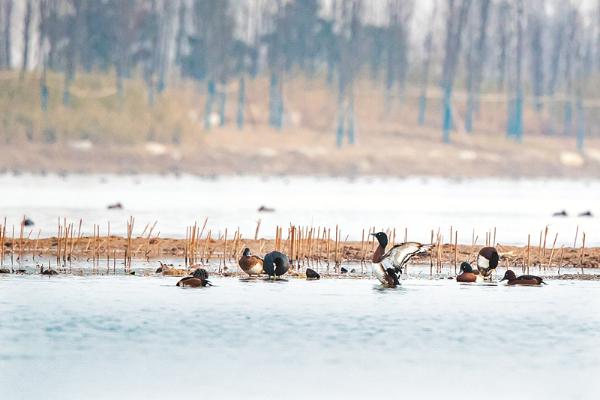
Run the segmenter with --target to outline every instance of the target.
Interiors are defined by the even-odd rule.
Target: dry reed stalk
[[[361,265],[361,273],[362,271],[364,262],[365,262],[364,243],[365,235],[365,231],[363,227],[362,231],[361,240],[361,247],[360,251],[361,257],[360,261]]]
[[[458,231],[455,231],[454,234],[455,235],[454,238],[455,238],[454,243],[454,268],[455,276],[457,273],[457,268],[458,256],[458,252],[457,239]]]
[[[11,258],[11,269],[14,265],[14,254],[15,230],[14,223],[12,226],[12,233],[10,241],[11,243],[11,252],[10,250]]]
[[[544,232],[543,246],[542,259],[543,260],[545,259],[546,247],[547,242],[548,226],[546,226]]]
[[[329,272],[330,258],[330,243],[331,239],[330,232],[330,228],[327,228],[327,235],[326,248],[327,266],[327,272]]]
[[[472,246],[476,245],[475,244],[475,230],[473,227],[472,234]]]
[[[211,240],[211,231],[210,228],[207,234],[207,238],[205,240],[205,244],[203,252],[204,258],[205,258],[205,262],[207,263],[209,262],[208,247]]]
[[[262,220],[260,218],[257,222],[255,232],[254,239],[255,241],[258,240],[259,233]]]
[[[405,227],[404,239],[404,243],[406,243],[408,240],[408,229],[409,228]]]
[[[577,246],[577,242],[579,227],[577,224],[575,235],[573,247],[575,249]]]
[[[289,251],[290,255],[291,263],[293,263],[295,252],[295,244],[296,228],[295,226],[291,226],[289,232]]]
[[[223,269],[225,269],[226,265],[226,260],[225,256],[227,252],[227,242],[228,230],[229,229],[225,228],[224,239],[223,259]]]
[[[3,267],[5,250],[5,244],[6,224],[6,217],[4,218],[4,222],[0,227],[0,267]]]
[[[430,277],[432,276],[433,272],[433,251],[430,251]],[[434,230],[431,230],[431,236],[430,243],[434,244]]]
[[[20,225],[19,242],[19,253],[18,257],[19,265],[22,261],[23,253],[23,245],[24,225],[24,221],[26,217],[24,215],[22,221]]]
[[[542,247],[543,235],[543,231],[544,230],[540,231],[540,235],[539,240],[538,250],[537,255],[538,253],[538,257],[541,261],[542,255]],[[539,261],[540,263],[542,262],[540,261]]]
[[[33,261],[35,261],[35,256],[37,252],[37,249],[41,234],[41,229],[39,229],[37,237],[34,243],[33,254]],[[2,234],[2,227],[0,224],[0,238]]]
[[[111,245],[110,228],[110,221],[108,221],[107,224],[107,238],[106,255],[107,271],[107,275],[110,271],[110,249]]]
[[[561,246],[560,259],[559,258],[558,269],[558,275],[560,275],[560,272],[562,264],[563,258],[564,246]]]
[[[582,244],[579,263],[581,269],[581,273],[584,274],[584,264],[583,264],[585,245],[586,238],[586,234],[584,231],[582,234]]]
[[[496,227],[494,227],[493,234],[493,241],[492,245],[495,246],[496,244]]]
[[[338,254],[340,235],[339,227],[340,226],[336,225],[335,248],[334,259],[336,270],[338,266]]]
[[[527,251],[527,259],[526,270],[527,274],[529,274],[530,268],[530,250],[531,238],[531,234],[528,234]]]
[[[552,248],[551,251],[548,263],[547,268],[551,268],[551,265],[555,249],[556,241],[557,241],[558,233],[556,233],[555,238],[553,242]]]

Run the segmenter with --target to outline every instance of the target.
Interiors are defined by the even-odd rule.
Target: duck
[[[205,269],[199,268],[194,271],[193,276],[188,276],[183,278],[176,283],[176,286],[181,287],[191,287],[196,288],[200,287],[213,286],[208,279],[208,273]]]
[[[393,288],[399,285],[398,275],[402,273],[403,268],[414,255],[429,250],[432,245],[427,245],[416,242],[407,242],[393,246],[390,250],[386,252],[386,248],[388,244],[388,238],[385,232],[371,233],[377,240],[379,245],[374,252],[372,257],[373,271],[377,278],[383,286]]]
[[[555,212],[551,215],[554,217],[567,217],[568,215],[566,211],[567,210],[562,210],[558,212]]]
[[[34,224],[33,220],[27,217],[24,217],[22,221],[22,225],[25,226],[33,226]]]
[[[12,271],[8,268],[0,268],[0,274],[10,274],[11,272]]]
[[[507,270],[504,275],[503,279],[500,281],[505,281],[506,279],[508,285],[537,285],[546,284],[541,277],[532,275],[522,275],[517,277],[513,270]]]
[[[58,273],[56,270],[49,268],[45,270],[43,266],[41,266],[40,274],[45,275],[51,276],[56,275],[58,275]]]
[[[274,212],[275,210],[274,208],[268,207],[264,205],[262,205],[258,208],[258,212]]]
[[[244,250],[242,255],[238,261],[239,266],[244,272],[250,276],[262,275],[263,271],[263,259],[255,255],[252,255],[250,249],[246,247]]]
[[[108,204],[107,209],[111,210],[114,209],[122,209],[124,208],[121,202],[117,202],[117,203]]]
[[[456,281],[463,283],[470,283],[479,282],[483,280],[481,276],[478,271],[474,271],[471,265],[467,262],[462,262],[460,266],[460,274],[456,276]]]
[[[478,252],[477,263],[477,268],[480,274],[483,278],[487,280],[491,279],[491,274],[496,268],[499,262],[499,255],[497,251],[494,247],[484,247]]]
[[[159,260],[160,266],[155,272],[158,273],[162,274],[164,276],[185,276],[187,272],[185,272],[187,271],[182,269],[178,269],[170,265],[165,264],[160,261]]]
[[[591,211],[587,210],[587,211],[579,213],[578,216],[579,217],[593,217],[593,215]]]
[[[319,280],[320,278],[320,274],[314,270],[310,268],[307,268],[306,271],[306,276],[307,280]]]
[[[289,258],[284,254],[278,251],[273,251],[264,255],[263,264],[263,270],[270,278],[275,277],[275,278],[279,277],[283,275],[289,270],[290,266]]]

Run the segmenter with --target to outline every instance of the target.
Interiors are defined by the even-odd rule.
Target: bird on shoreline
[[[497,251],[494,247],[484,247],[479,251],[477,259],[477,268],[480,274],[483,278],[487,280],[491,279],[491,275],[498,265],[499,261],[499,255]]]
[[[532,275],[522,275],[517,277],[513,270],[507,270],[501,282],[506,280],[508,285],[512,286],[515,285],[537,285],[546,284],[541,277]]]
[[[319,280],[320,278],[320,274],[314,270],[310,268],[307,268],[305,274],[306,272],[306,276],[307,280]]]
[[[289,270],[290,266],[289,258],[284,254],[278,251],[272,251],[264,256],[263,263],[263,270],[270,278],[275,277],[275,278],[279,277],[283,275]]]
[[[426,245],[416,242],[408,242],[393,246],[390,250],[386,252],[386,248],[388,244],[388,238],[386,233],[382,232],[370,234],[375,237],[379,244],[373,254],[372,259],[373,271],[377,278],[383,286],[393,288],[399,285],[398,275],[402,273],[402,269],[415,254],[427,251],[431,248],[431,245]]]
[[[260,275],[264,272],[263,269],[263,259],[255,255],[252,255],[249,248],[245,248],[242,255],[238,261],[239,266],[244,272],[250,276],[255,276]]]
[[[208,279],[208,273],[205,269],[199,268],[194,271],[193,276],[188,276],[183,278],[177,282],[176,286],[181,287],[189,287],[196,288],[200,287],[213,286]]]
[[[0,274],[10,274],[11,272],[12,271],[8,268],[0,268]]]
[[[55,270],[51,268],[49,268],[45,270],[43,266],[40,266],[40,274],[45,275],[51,276],[56,275],[58,275],[58,272]]]
[[[156,269],[155,273],[159,273],[163,275],[164,276],[185,276],[187,272],[186,270],[180,269],[175,268],[174,266],[165,264],[160,261],[159,260],[160,266],[160,267]]]
[[[460,274],[456,276],[456,281],[462,283],[473,283],[482,281],[483,277],[477,271],[473,271],[472,266],[467,262],[463,262],[460,266]]]

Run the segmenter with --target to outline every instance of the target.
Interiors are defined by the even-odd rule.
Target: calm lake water
[[[88,277],[61,276],[55,277],[0,275],[0,391],[2,399],[163,399],[167,398],[240,399],[354,399],[363,398],[524,399],[596,399],[600,389],[600,282],[551,281],[543,287],[470,286],[446,280],[408,279],[396,290],[381,290],[374,280],[331,279],[309,282],[293,278],[286,282],[244,281],[234,278],[214,278],[215,287],[204,289],[181,289],[174,286],[177,278],[120,276]]]
[[[111,222],[111,233],[124,234],[127,217],[136,216],[135,234],[139,234],[148,223],[158,222],[154,233],[172,237],[185,237],[185,227],[209,217],[208,227],[216,234],[228,228],[230,235],[239,227],[244,237],[253,237],[258,219],[262,220],[260,237],[274,237],[275,227],[293,224],[334,227],[338,223],[342,231],[342,238],[360,239],[363,229],[373,226],[380,228],[396,228],[398,240],[404,239],[404,229],[408,227],[408,239],[429,242],[431,229],[439,229],[448,241],[450,225],[459,232],[459,242],[471,244],[473,228],[480,244],[485,242],[485,233],[497,228],[497,242],[508,244],[526,244],[528,234],[532,234],[532,243],[538,243],[540,230],[549,225],[549,242],[558,231],[558,244],[572,245],[577,226],[587,234],[586,244],[600,245],[600,225],[597,218],[576,217],[580,213],[589,210],[599,217],[600,180],[513,180],[481,179],[464,181],[428,178],[394,179],[373,178],[347,179],[298,177],[294,178],[228,177],[211,179],[188,176],[146,176],[71,175],[67,176],[9,175],[0,175],[0,218],[7,216],[9,228],[14,223],[17,227],[24,213],[36,223],[30,234],[35,237],[41,228],[41,236],[56,235],[57,217],[64,217],[77,224],[81,217],[84,222],[83,229],[90,234],[94,223],[100,225],[102,234],[106,234],[107,222]],[[106,210],[107,205],[121,201],[125,210]],[[565,209],[570,216],[565,218],[552,217],[552,213]],[[262,205],[274,208],[274,212],[260,214],[257,210]]]

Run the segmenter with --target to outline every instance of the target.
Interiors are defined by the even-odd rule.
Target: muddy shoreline
[[[55,258],[60,265],[70,262],[95,262],[99,263],[139,260],[181,260],[184,266],[202,263],[220,262],[235,263],[245,247],[249,247],[254,254],[261,255],[273,250],[279,250],[289,255],[295,267],[306,267],[314,264],[336,266],[346,263],[370,264],[370,256],[377,245],[372,241],[341,241],[337,243],[333,240],[305,240],[292,242],[284,239],[266,239],[250,240],[236,237],[232,240],[210,239],[191,240],[154,237],[141,237],[131,238],[116,236],[84,236],[76,237],[66,239],[54,237],[35,239],[5,237],[3,241],[4,266],[12,258],[13,262],[20,259],[33,261],[35,257]],[[497,248],[500,254],[500,266],[514,268],[526,266],[548,268],[568,267],[598,268],[600,264],[600,247],[582,248],[565,247],[552,249],[533,246],[510,246],[498,244]],[[465,261],[474,262],[481,245],[443,244],[439,246],[433,246],[430,252],[414,256],[411,262],[431,265],[435,271]]]

